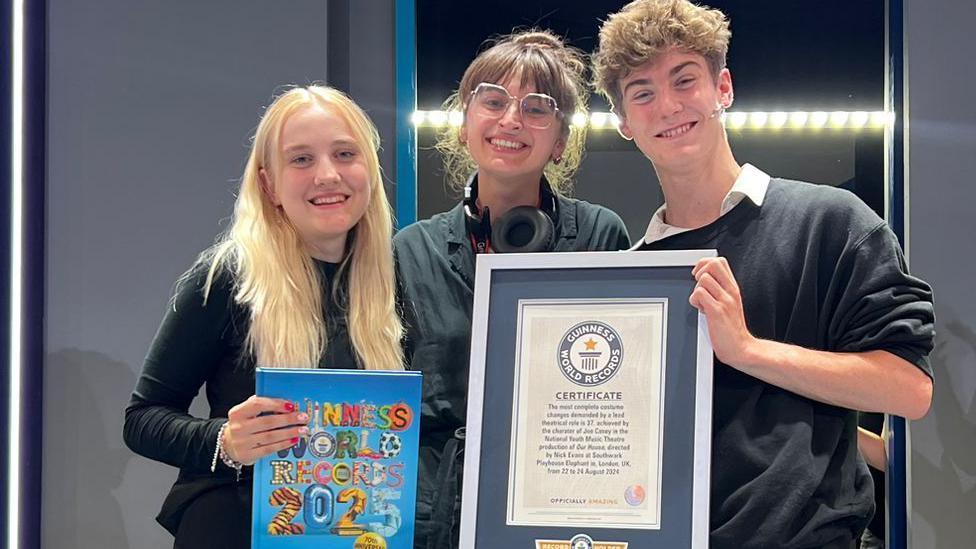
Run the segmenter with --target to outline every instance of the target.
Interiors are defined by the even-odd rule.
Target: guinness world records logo
[[[309,441],[309,451],[316,457],[321,459],[330,457],[335,453],[336,445],[335,437],[329,432],[322,431],[314,434]]]
[[[576,534],[570,541],[570,549],[593,549],[593,540],[588,535],[584,534]]]
[[[589,387],[600,385],[610,380],[619,370],[622,360],[623,350],[620,335],[609,325],[600,321],[586,321],[577,324],[568,330],[560,340],[557,351],[557,362],[561,372],[568,380],[577,385]]]

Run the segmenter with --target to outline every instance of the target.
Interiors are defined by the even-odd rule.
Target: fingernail
[[[299,430],[302,435],[304,435],[308,434],[309,430],[307,427],[301,427]]]
[[[300,438],[296,437],[291,439],[291,442],[293,445],[298,443],[299,439]]]
[[[308,420],[308,415],[305,413],[300,413],[298,416],[298,420],[302,422],[304,422]]]
[[[296,408],[294,404],[290,402],[286,402],[284,407],[286,412],[291,412],[295,411]]]

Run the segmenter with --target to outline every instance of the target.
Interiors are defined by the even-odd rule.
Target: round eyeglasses
[[[548,95],[540,93],[528,93],[520,99],[508,93],[507,89],[499,85],[488,83],[480,83],[471,93],[472,99],[469,106],[475,113],[482,117],[495,119],[500,118],[508,111],[514,101],[518,101],[520,117],[526,126],[537,129],[548,129],[556,119],[562,115],[554,98]]]

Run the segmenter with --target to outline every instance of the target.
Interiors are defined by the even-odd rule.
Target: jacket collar
[[[462,200],[443,217],[444,232],[448,246],[447,254],[453,270],[463,277],[469,285],[473,288],[475,260],[465,222]],[[558,243],[563,240],[576,238],[578,231],[575,205],[572,200],[561,195],[555,195],[557,203],[555,226],[555,242]],[[477,180],[477,171],[468,180],[468,185]],[[548,185],[547,181],[543,179],[543,183]]]

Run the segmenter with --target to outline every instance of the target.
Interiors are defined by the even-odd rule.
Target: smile
[[[668,139],[675,138],[685,134],[693,128],[698,122],[690,122],[677,127],[666,130],[656,135],[656,137],[662,137]]]
[[[511,150],[519,150],[526,147],[526,145],[519,142],[496,138],[489,139],[489,143],[493,146],[497,148]]]
[[[323,196],[312,198],[309,202],[314,205],[318,206],[325,205],[331,205],[335,204],[344,203],[348,198],[344,195],[331,195],[327,196]]]

